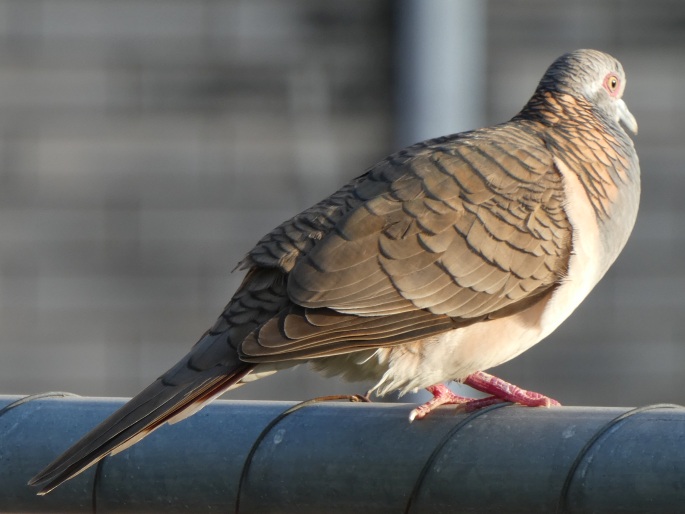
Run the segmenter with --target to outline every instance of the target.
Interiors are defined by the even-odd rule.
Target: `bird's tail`
[[[225,336],[221,342],[217,335],[206,334],[182,360],[140,393],[106,419],[29,481],[29,485],[40,486],[39,494],[46,494],[59,485],[96,463],[107,455],[118,453],[136,443],[166,422],[176,422],[196,412],[209,402],[236,384],[252,370],[255,365],[241,362],[236,353],[227,343]]]

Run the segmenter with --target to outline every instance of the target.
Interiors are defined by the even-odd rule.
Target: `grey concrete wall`
[[[17,394],[59,389],[90,395],[132,395],[176,361],[216,317],[241,278],[230,270],[257,239],[284,219],[317,201],[394,149],[392,2],[377,0],[330,2],[299,0],[168,1],[0,0],[0,393]],[[621,59],[628,74],[626,100],[641,126],[636,142],[643,168],[643,203],[635,233],[614,269],[565,325],[546,341],[495,372],[510,380],[551,395],[564,403],[629,405],[658,401],[683,401],[685,338],[682,250],[685,242],[682,213],[685,107],[685,3],[674,1],[574,2],[569,4],[530,1],[489,3],[487,17],[487,116],[489,124],[507,119],[525,103],[546,66],[562,52],[586,46],[606,50]],[[237,391],[232,397],[295,399],[342,391],[361,391],[364,387],[327,381],[301,371],[286,372]]]

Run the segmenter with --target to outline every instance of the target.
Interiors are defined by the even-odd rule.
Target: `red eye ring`
[[[615,74],[611,73],[605,77],[604,86],[608,93],[612,96],[616,96],[620,89],[620,80]]]

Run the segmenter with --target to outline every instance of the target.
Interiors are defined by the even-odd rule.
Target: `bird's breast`
[[[566,275],[561,281],[547,303],[540,320],[540,339],[544,338],[559,326],[579,305],[599,281],[619,252],[608,252],[602,243],[603,233],[602,226],[597,217],[591,201],[588,196],[585,188],[576,174],[567,168],[563,162],[557,160],[556,165],[560,170],[564,179],[564,190],[566,201],[565,210],[572,227],[571,251]]]

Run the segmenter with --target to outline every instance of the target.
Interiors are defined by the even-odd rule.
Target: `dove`
[[[440,137],[410,146],[387,157],[325,199],[280,225],[261,239],[239,264],[246,276],[215,323],[178,363],[72,446],[30,481],[43,495],[105,457],[131,446],[165,423],[179,422],[228,390],[304,362],[325,375],[376,382],[372,390],[380,397],[394,390],[402,394],[426,387],[434,398],[410,412],[410,420],[423,418],[440,405],[455,404],[468,411],[505,400],[527,406],[554,406],[560,403],[539,393],[524,390],[484,372],[519,355],[553,332],[576,308],[607,271],[625,245],[637,216],[640,192],[640,174],[637,154],[628,132],[637,134],[637,124],[622,98],[627,79],[619,61],[597,50],[576,50],[560,57],[547,69],[528,103],[510,121],[491,127]],[[461,382],[490,395],[479,400],[458,396],[445,386],[448,381]]]

